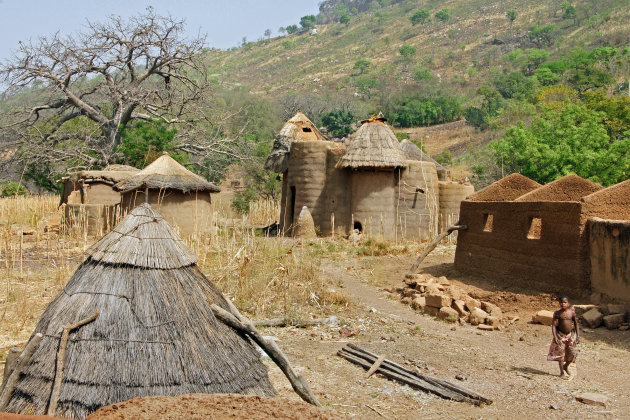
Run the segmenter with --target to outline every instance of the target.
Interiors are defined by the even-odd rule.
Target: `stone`
[[[469,316],[469,321],[471,325],[475,325],[484,324],[488,315],[486,312],[479,308],[474,308],[471,312]]]
[[[605,317],[606,316],[610,314],[609,312],[608,305],[606,304],[600,304],[602,305],[598,305],[597,308],[601,314],[602,313]]]
[[[426,301],[425,297],[420,296],[416,296],[413,300],[411,304],[412,308],[416,310],[422,311],[425,309],[426,305]]]
[[[486,319],[485,323],[488,325],[494,326],[497,327],[500,325],[500,318],[493,316],[488,316]]]
[[[417,285],[417,280],[415,279],[407,279],[407,277],[404,281],[405,285],[410,288],[415,288]]]
[[[449,289],[449,293],[454,300],[462,300],[462,298],[464,295],[464,293],[459,289],[455,287],[451,286]]]
[[[416,284],[415,288],[418,292],[423,293],[425,293],[426,287],[425,285],[421,284]]]
[[[462,299],[465,303],[467,308],[469,311],[473,311],[474,308],[481,308],[481,302],[467,295],[464,295]]]
[[[467,377],[466,376],[462,374],[459,374],[455,376],[455,379],[462,381],[466,381],[467,379]]]
[[[619,304],[607,304],[608,312],[610,315],[615,314],[625,314],[626,310],[625,305]]]
[[[484,331],[492,331],[496,329],[496,327],[489,325],[483,324],[479,324],[477,328]]]
[[[445,306],[441,308],[440,307],[439,316],[441,319],[446,320],[450,322],[456,322],[459,317],[459,316],[458,312],[454,309],[450,307]]]
[[[417,281],[422,279],[423,277],[422,275],[413,273],[414,274],[408,273],[406,274],[405,275],[405,279],[414,280],[416,280]]]
[[[451,296],[446,294],[441,293],[428,293],[425,295],[426,301],[426,305],[438,308],[445,307],[450,307],[452,300]]]
[[[412,288],[405,288],[402,293],[404,297],[411,297],[417,293],[416,289]]]
[[[438,285],[436,284],[430,284],[426,286],[425,287],[425,293],[428,294],[440,293],[440,290]]]
[[[630,326],[626,325],[621,325],[618,329],[621,331],[628,331],[626,330],[630,329]]]
[[[572,305],[573,308],[576,314],[579,318],[581,318],[583,314],[591,309],[596,308],[597,308],[597,306],[592,304],[587,304],[583,305]]]
[[[395,292],[401,295],[404,289],[403,287],[397,287],[393,290],[397,291]]]
[[[624,314],[620,313],[609,315],[603,317],[603,321],[607,329],[617,329],[620,327],[624,320]]]
[[[574,396],[576,400],[585,404],[593,405],[597,405],[605,407],[608,401],[608,397],[604,395],[596,393],[580,393]]]
[[[444,276],[440,276],[442,277],[437,278],[437,283],[441,285],[450,285],[450,281]]]
[[[401,299],[401,303],[405,305],[407,305],[411,304],[412,300],[410,297],[404,297]]]
[[[440,309],[441,308],[438,308],[430,306],[425,306],[424,311],[424,313],[433,316],[438,316]]]
[[[593,308],[582,315],[582,320],[585,325],[590,328],[595,328],[599,327],[602,323],[604,316],[597,308]]]
[[[553,321],[553,311],[541,310],[536,313],[532,318],[532,322],[548,326],[551,326]]]
[[[502,312],[500,308],[498,306],[488,302],[482,301],[481,304],[481,309],[482,309],[492,316],[497,317],[502,317]]]
[[[597,292],[593,292],[590,297],[590,300],[593,304],[598,305],[601,303],[602,299],[602,294]]]
[[[452,304],[453,309],[457,311],[460,316],[465,316],[469,313],[466,309],[465,302],[462,300],[454,300]]]

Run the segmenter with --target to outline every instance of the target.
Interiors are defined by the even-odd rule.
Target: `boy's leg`
[[[558,361],[560,372],[560,377],[562,377],[565,375],[564,364],[563,366],[563,361]]]

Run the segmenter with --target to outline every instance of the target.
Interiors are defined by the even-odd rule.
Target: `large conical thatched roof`
[[[274,142],[272,150],[265,164],[265,169],[280,173],[285,172],[288,168],[288,162],[290,146],[293,141],[328,140],[315,126],[308,117],[299,110],[294,116],[287,121],[281,129]]]
[[[570,201],[577,202],[583,197],[595,192],[603,189],[603,187],[593,182],[574,174],[570,174],[554,181],[523,195],[514,201],[538,202],[539,201]]]
[[[54,379],[62,326],[87,318],[97,310],[101,312],[95,320],[71,332],[67,343],[65,361],[56,415],[62,417],[84,418],[99,407],[137,397],[157,395],[179,395],[189,393],[244,393],[271,396],[275,394],[256,350],[248,340],[216,319],[210,307],[210,302],[230,310],[221,293],[203,274],[195,264],[195,256],[172,231],[169,225],[147,204],[141,204],[88,251],[88,257],[76,271],[63,290],[50,304],[39,321],[34,332],[43,334],[43,339],[20,376],[7,407],[8,412],[44,414],[48,407]]]
[[[497,181],[466,198],[467,201],[512,201],[525,194],[541,187],[540,184],[518,173],[513,173]]]
[[[408,160],[424,161],[434,163],[436,166],[437,171],[439,180],[445,180],[448,172],[444,166],[443,166],[421,150],[417,145],[407,139],[403,139],[400,143],[400,147]]]
[[[147,187],[151,189],[168,189],[179,190],[184,192],[193,191],[198,191],[219,192],[220,190],[217,186],[192,172],[187,169],[172,158],[166,152],[145,168],[123,181],[115,185],[116,190],[123,192]]]
[[[358,169],[361,168],[385,168],[406,167],[405,162],[406,158],[393,131],[386,123],[384,118],[377,117],[373,117],[368,120],[365,120],[361,126],[351,137],[345,152],[341,157],[337,163],[337,167]]]

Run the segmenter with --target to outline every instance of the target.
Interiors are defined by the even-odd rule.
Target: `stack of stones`
[[[628,323],[630,314],[624,304],[602,304],[600,305],[588,304],[586,305],[572,305],[575,311],[581,325],[588,328],[596,328],[603,326],[611,330],[619,330],[624,331],[630,328]],[[533,316],[533,322],[551,326],[552,323],[553,311],[540,311]]]
[[[426,273],[421,274],[406,274],[404,282],[404,286],[385,290],[391,293],[399,293],[402,303],[411,305],[414,309],[450,322],[469,323],[483,330],[491,330],[500,329],[501,322],[508,321],[504,317],[500,308],[492,303],[478,300],[470,296],[454,285],[444,276],[438,278]]]

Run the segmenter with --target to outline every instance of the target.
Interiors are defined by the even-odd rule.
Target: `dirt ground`
[[[492,419],[505,418],[630,418],[630,373],[627,369],[630,363],[630,335],[629,331],[584,330],[577,363],[577,377],[570,382],[557,377],[557,364],[545,360],[551,336],[550,327],[530,323],[532,313],[542,309],[555,309],[556,304],[552,296],[524,290],[505,290],[487,280],[470,278],[460,274],[453,267],[454,251],[452,247],[439,247],[424,262],[421,270],[436,275],[446,275],[452,282],[500,306],[506,315],[517,315],[521,320],[501,331],[481,331],[472,326],[456,326],[416,312],[383,290],[387,286],[401,284],[404,274],[413,262],[413,257],[371,257],[342,261],[324,260],[321,274],[336,279],[340,289],[351,298],[351,304],[337,313],[342,325],[336,327],[322,326],[307,329],[291,328],[266,328],[265,334],[279,338],[278,343],[301,373],[305,374],[321,403],[350,418],[372,419],[389,418],[403,419],[428,418]],[[456,375],[465,380],[461,384],[494,400],[492,405],[481,407],[444,400],[389,380],[377,374],[366,380],[364,370],[335,355],[348,341],[412,369],[457,382]],[[293,399],[297,398],[278,369],[268,362],[272,382],[281,395]],[[588,405],[578,402],[573,396],[582,392],[601,393],[609,398],[607,407]],[[340,335],[339,330],[344,325],[357,335],[347,338]]]

